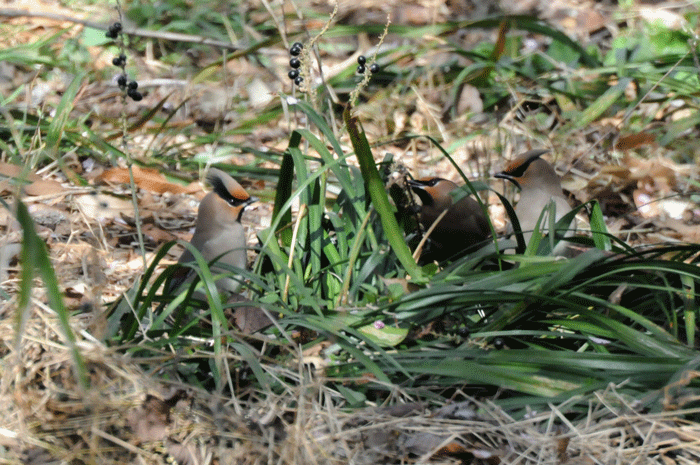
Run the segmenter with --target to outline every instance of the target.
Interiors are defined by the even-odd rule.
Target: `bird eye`
[[[227,201],[231,206],[235,207],[249,203],[249,198],[243,199],[238,198],[233,196],[229,198],[228,197]]]

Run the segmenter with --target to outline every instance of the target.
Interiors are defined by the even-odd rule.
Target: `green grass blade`
[[[55,114],[48,128],[46,139],[46,149],[50,157],[55,160],[60,160],[59,152],[59,148],[70,114],[73,109],[75,98],[85,76],[84,72],[75,76],[64,92],[56,109]]]
[[[608,251],[612,250],[612,243],[605,222],[601,207],[597,200],[592,200],[591,205],[590,226],[595,246],[601,250]]]
[[[90,385],[85,363],[76,344],[77,340],[70,326],[70,315],[64,304],[63,299],[58,286],[58,282],[45,245],[41,238],[36,234],[33,221],[24,203],[17,199],[17,220],[23,230],[23,239],[21,256],[22,272],[20,295],[18,309],[18,321],[16,341],[16,346],[19,346],[23,334],[24,324],[26,320],[33,281],[34,270],[38,271],[46,287],[49,307],[56,312],[65,338],[65,342],[71,353],[75,372],[77,380],[83,389],[87,389]]]
[[[698,295],[696,291],[697,281],[687,276],[682,276],[681,279],[683,287],[684,312],[684,316],[686,328],[686,344],[691,347],[694,347],[695,343],[696,328],[698,315]]]
[[[290,198],[293,190],[294,172],[294,162],[289,149],[300,146],[301,138],[299,133],[293,132],[290,138],[288,149],[283,156],[282,163],[276,189],[274,206],[273,207],[272,219],[283,226],[291,224],[292,218],[291,208],[286,208],[283,212],[281,208]],[[290,245],[292,233],[290,229],[286,228],[280,232],[283,243]]]
[[[359,120],[350,114],[350,108],[345,108],[344,117],[353,146],[360,165],[365,182],[373,204],[380,218],[385,233],[391,246],[402,265],[415,282],[419,282],[423,280],[422,271],[413,258],[410,250],[404,239],[402,231],[397,222],[383,182],[376,167],[373,156],[364,132],[360,129]]]

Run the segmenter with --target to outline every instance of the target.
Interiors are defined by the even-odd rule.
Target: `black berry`
[[[366,57],[363,55],[359,55],[357,59],[358,64],[364,66],[366,62]]]
[[[127,76],[123,74],[122,74],[118,76],[117,81],[118,85],[123,88],[124,87],[127,85]]]
[[[498,350],[503,349],[503,348],[505,344],[502,338],[498,337],[494,339],[493,344],[496,350],[497,349]]]
[[[135,101],[139,101],[142,100],[143,97],[141,93],[136,90],[134,90],[130,89],[129,91],[128,89],[127,95]]]
[[[362,74],[364,74],[366,70],[365,66],[363,65],[358,65],[357,68],[357,73]]]
[[[467,326],[463,326],[458,329],[458,334],[462,337],[466,338],[470,336],[470,330]]]
[[[295,80],[298,76],[299,78],[299,72],[297,69],[293,69],[288,72],[288,76],[291,80]]]
[[[106,38],[107,37],[111,39],[116,39],[121,31],[122,27],[121,23],[117,22],[116,22],[111,25],[110,25],[106,34]]]
[[[295,57],[291,59],[289,63],[291,67],[295,69],[299,68],[301,63],[299,59]]]
[[[132,81],[128,83],[128,89],[131,90],[135,90],[138,88],[138,84],[136,81]]]
[[[295,85],[300,86],[303,81],[304,80],[302,76],[297,76],[294,80]]]
[[[379,72],[380,68],[378,64],[377,63],[373,63],[370,67],[370,70],[372,74]]]
[[[291,46],[290,51],[291,56],[296,56],[300,55],[303,48],[303,44],[300,42],[296,42]]]

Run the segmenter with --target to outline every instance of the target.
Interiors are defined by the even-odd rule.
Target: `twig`
[[[448,211],[448,209],[444,209],[441,213],[431,225],[422,238],[415,250],[413,254],[413,259],[417,261],[420,256],[423,248],[426,242],[430,235],[437,226],[439,222],[443,219]]]

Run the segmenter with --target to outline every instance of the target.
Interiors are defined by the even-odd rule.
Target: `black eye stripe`
[[[516,169],[509,171],[509,175],[510,174],[515,177],[522,177],[529,166],[531,162],[532,161],[526,161],[526,162],[518,166]]]
[[[233,197],[232,197],[228,199],[225,199],[230,205],[235,207],[249,203],[249,199],[240,199]]]

